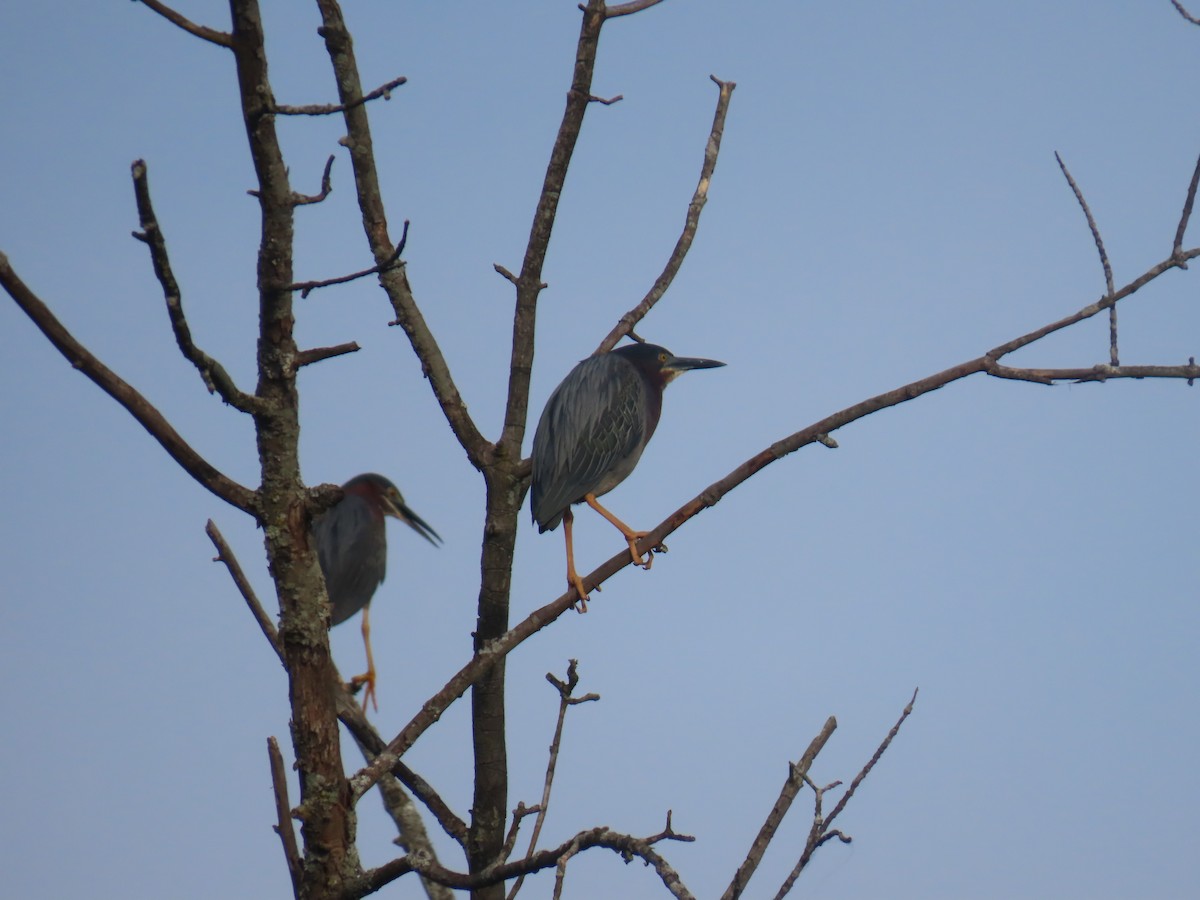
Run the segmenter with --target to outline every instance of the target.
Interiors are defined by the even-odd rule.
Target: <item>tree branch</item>
[[[321,180],[321,187],[318,193],[313,195],[305,195],[293,191],[291,195],[293,206],[309,205],[322,202],[326,199],[332,190],[331,175],[332,166],[336,157],[331,154],[328,158],[324,167]]]
[[[1096,246],[1105,276],[1106,296],[1112,297],[1114,289],[1112,270],[1098,228],[1087,203],[1080,189],[1068,170],[1060,155],[1055,151],[1055,157],[1061,170],[1073,192],[1084,214]],[[1119,366],[1117,315],[1116,304],[1109,306],[1110,358],[1110,365]]]
[[[292,883],[294,896],[300,898],[300,880],[302,863],[292,822],[285,769],[281,752],[276,737],[267,738],[270,769],[276,804],[277,823],[274,827],[281,840],[289,873]]]
[[[49,309],[17,275],[5,254],[0,253],[0,283],[49,341],[68,361],[126,409],[184,470],[209,491],[238,509],[257,517],[258,509],[255,493],[224,475],[194,450],[146,398],[106,366],[72,336]]]
[[[605,8],[605,18],[613,18],[633,14],[655,6],[664,1],[662,0],[632,0],[628,2]]]
[[[1190,383],[1200,376],[1200,366],[1195,365],[1193,356],[1188,364],[1176,366],[1115,366],[1099,364],[1089,368],[1016,368],[993,364],[985,368],[988,374],[996,377],[1029,381],[1050,385],[1057,381],[1088,382],[1102,382],[1112,379],[1124,378],[1141,379],[1149,378],[1184,379]]]
[[[1190,14],[1178,0],[1171,0],[1172,4],[1183,18],[1194,25],[1200,26],[1200,19]]]
[[[390,269],[405,265],[399,258],[405,249],[410,221],[405,220],[401,239],[387,259],[369,268],[347,275],[319,281],[311,281],[294,283],[286,286],[284,290],[300,291],[302,298],[306,298],[314,289],[345,283],[373,274],[386,272]]]
[[[837,727],[836,719],[830,715],[820,732],[811,742],[799,761],[789,764],[789,771],[779,795],[750,848],[745,859],[738,868],[730,884],[720,900],[735,900],[741,896],[799,791],[803,788],[809,771],[816,757],[821,751]]]
[[[1185,202],[1177,228],[1173,246],[1173,255],[1178,256],[1182,251],[1182,245],[1185,234],[1194,205],[1198,184],[1200,180],[1200,158],[1198,158],[1186,195]]]
[[[622,337],[630,333],[637,324],[664,295],[678,272],[693,242],[718,158],[727,113],[732,93],[736,86],[735,82],[724,82],[709,76],[719,89],[717,104],[712,125],[705,149],[700,177],[687,211],[682,232],[662,272],[639,304],[621,317],[617,324],[597,347],[596,354],[611,350]]]
[[[337,0],[318,0],[323,23],[319,31],[325,41],[335,78],[347,131],[344,142],[350,153],[364,231],[377,264],[383,267],[393,252],[374,156],[370,127],[352,42]],[[414,298],[404,268],[399,266],[379,269],[379,282],[387,294],[396,316],[395,323],[404,329],[428,379],[445,417],[472,464],[480,469],[489,453],[490,445],[477,429],[455,384],[443,355]]]
[[[775,900],[781,900],[788,893],[816,850],[829,840],[836,838],[845,843],[851,843],[851,839],[841,831],[831,827],[833,822],[845,808],[857,789],[886,751],[913,709],[918,691],[914,690],[913,695],[897,721],[890,730],[873,755],[854,779],[835,807],[826,818],[822,813],[823,794],[841,783],[836,782],[823,788],[817,788],[806,774],[805,779],[813,788],[815,796],[814,805],[814,819],[803,851],[798,861],[775,895]]]
[[[212,561],[223,563],[227,568],[234,583],[260,628],[282,663],[284,662],[283,650],[275,624],[258,599],[236,557],[214,522],[209,518],[205,531],[216,548],[219,555]]]
[[[163,234],[152,205],[146,163],[141,158],[132,164],[131,169],[141,232],[134,232],[132,236],[148,245],[155,274],[161,286],[171,326],[182,355],[196,367],[208,391],[219,395],[224,402],[245,413],[261,412],[262,404],[258,398],[239,389],[221,364],[203,352],[194,344],[182,305],[181,292],[173,273]]]
[[[295,365],[297,369],[331,358],[359,351],[361,347],[355,342],[349,342],[329,347],[316,348],[298,351]]]
[[[571,86],[568,91],[565,108],[550,156],[531,226],[521,270],[514,282],[516,291],[508,387],[502,436],[499,444],[510,458],[519,459],[528,417],[528,399],[533,358],[537,299],[543,287],[542,273],[567,173],[592,94],[591,89],[599,39],[606,14],[604,0],[590,0],[585,7],[581,3],[582,17]]]
[[[567,677],[565,681],[557,679],[552,673],[547,673],[546,678],[559,693],[560,701],[556,725],[550,748],[541,801],[537,806],[537,815],[525,857],[529,859],[534,851],[548,812],[552,786],[559,754],[566,713],[570,706],[601,699],[598,694],[590,693],[578,698],[571,697],[579,680],[577,670],[578,660],[570,659],[568,664]],[[507,896],[507,900],[514,900],[524,881],[523,874],[514,883]],[[514,815],[514,827],[518,820]]]
[[[141,3],[190,34],[216,45],[228,48],[232,48],[232,36],[228,33],[220,31],[193,23],[175,10],[156,0],[140,0]]]
[[[610,849],[627,860],[638,857],[654,869],[670,892],[680,900],[692,900],[693,896],[682,883],[677,873],[652,847],[663,840],[693,842],[694,837],[673,832],[668,814],[667,828],[658,834],[643,838],[615,832],[603,826],[580,832],[557,847],[537,852],[532,858],[496,865],[474,874],[453,871],[438,865],[428,864],[408,856],[393,860],[365,873],[359,881],[348,884],[338,900],[357,900],[376,891],[410,872],[415,871],[436,882],[459,890],[472,890],[501,883],[509,879],[555,867],[564,856],[572,855],[596,847]]]
[[[382,98],[386,101],[391,99],[391,91],[407,82],[407,77],[400,76],[349,103],[295,106],[276,104],[273,108],[273,112],[280,115],[294,115],[317,116],[333,114],[352,109],[376,99]]]

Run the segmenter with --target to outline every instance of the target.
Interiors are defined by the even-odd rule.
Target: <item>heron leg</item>
[[[653,553],[648,553],[644,561],[639,553],[637,547],[638,542],[650,533],[643,531],[635,531],[599,503],[594,494],[589,493],[585,495],[584,499],[587,504],[621,531],[628,544],[633,564],[649,570],[653,561]]]
[[[573,514],[569,509],[564,512],[563,521],[566,548],[567,568],[567,578],[568,584],[576,589],[579,604],[578,611],[582,613],[587,613],[587,602],[589,598],[582,581],[575,568],[573,550]]]
[[[363,610],[361,629],[364,642],[367,661],[367,672],[361,675],[354,676],[351,681],[352,686],[365,686],[362,704],[365,713],[369,702],[376,713],[378,711],[375,688],[376,674],[370,640],[369,609],[369,603]]]

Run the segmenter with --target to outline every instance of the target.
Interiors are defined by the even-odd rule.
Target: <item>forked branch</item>
[[[912,697],[893,726],[870,759],[859,772],[828,816],[823,815],[822,804],[825,792],[841,784],[836,782],[823,788],[817,788],[806,775],[806,782],[814,789],[814,819],[804,848],[799,859],[775,896],[775,900],[781,900],[789,891],[818,848],[830,840],[837,839],[844,843],[851,843],[851,838],[832,826],[834,821],[846,807],[853,795],[886,751],[913,710],[918,691],[914,690]]]
[[[566,680],[557,679],[552,673],[547,673],[546,678],[559,694],[560,701],[556,725],[550,748],[541,801],[536,807],[537,815],[530,839],[525,858],[530,858],[534,852],[549,808],[552,787],[561,745],[561,740],[567,711],[571,706],[600,700],[600,696],[592,692],[580,697],[572,697],[573,692],[579,681],[577,670],[578,663],[577,659],[569,659]],[[507,896],[507,900],[514,900],[524,881],[523,874],[514,883]],[[518,815],[514,815],[514,829],[519,819]]]
[[[239,389],[221,364],[198,348],[193,341],[183,308],[181,292],[173,273],[164,236],[153,208],[148,182],[148,174],[145,162],[139,159],[132,164],[131,169],[141,231],[132,233],[134,237],[148,246],[155,275],[161,286],[170,322],[178,346],[183,356],[195,366],[210,393],[217,393],[224,402],[243,412],[252,414],[264,410],[264,405],[258,398]]]

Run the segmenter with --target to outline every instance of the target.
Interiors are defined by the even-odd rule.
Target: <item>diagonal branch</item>
[[[258,398],[239,389],[221,364],[194,345],[183,308],[180,289],[173,273],[163,234],[152,205],[146,163],[139,158],[131,167],[141,232],[134,232],[133,236],[148,245],[155,274],[162,288],[169,318],[180,351],[197,369],[210,393],[217,393],[224,402],[245,413],[254,413],[263,410],[263,404]]]
[[[295,896],[300,897],[300,874],[302,862],[298,847],[294,828],[292,824],[285,769],[281,752],[276,738],[272,736],[267,739],[270,769],[276,805],[277,823],[274,827],[281,840]]]
[[[1173,254],[1178,255],[1182,252],[1182,245],[1185,234],[1194,205],[1198,184],[1200,184],[1200,158],[1198,158],[1197,163],[1192,175],[1186,195],[1185,202],[1177,228],[1173,246]]]
[[[252,515],[257,515],[257,501],[255,493],[224,475],[201,456],[180,436],[154,405],[106,366],[72,336],[44,303],[19,277],[13,269],[6,255],[0,252],[0,283],[25,313],[67,360],[126,409],[184,470],[209,491],[233,506]]]
[[[283,649],[276,626],[258,599],[245,574],[227,542],[213,521],[209,519],[206,525],[206,533],[218,551],[218,556],[212,561],[223,563],[227,568],[235,584],[260,628],[282,663],[284,662]]]
[[[603,0],[589,0],[586,6],[579,4],[583,13],[571,86],[567,94],[566,104],[552,150],[535,210],[520,274],[515,280],[516,293],[505,417],[500,444],[514,460],[519,458],[528,418],[528,402],[533,359],[537,300],[543,287],[542,273],[567,173],[592,94],[591,89],[600,34],[606,15]]]
[[[1075,197],[1084,214],[1096,246],[1105,276],[1106,296],[1112,296],[1114,287],[1112,271],[1099,230],[1088,205],[1080,189],[1068,170],[1060,155],[1055,151],[1055,158]],[[1115,304],[1109,306],[1110,362],[1112,366],[1119,366],[1117,311]]]
[[[461,845],[466,845],[467,827],[461,818],[454,813],[433,787],[404,764],[398,761],[389,773],[400,781],[429,809],[445,832]],[[343,691],[345,702],[339,702],[339,719],[362,749],[364,756],[369,760],[378,756],[385,746],[384,740],[366,717],[360,706]],[[437,861],[432,846],[426,841],[427,847],[421,848]],[[410,851],[416,851],[418,847],[409,847]]]
[[[650,290],[638,305],[623,315],[611,332],[602,340],[595,353],[608,352],[624,336],[630,333],[637,324],[664,295],[678,272],[693,242],[718,159],[725,121],[732,92],[737,85],[733,82],[723,82],[710,75],[711,80],[718,86],[719,94],[713,122],[706,145],[700,178],[687,211],[682,232],[663,270]]]
[[[799,859],[775,895],[775,900],[780,900],[789,893],[795,882],[818,848],[834,838],[846,843],[851,843],[851,839],[841,831],[831,827],[833,822],[845,808],[858,788],[886,751],[913,709],[918,692],[916,688],[911,698],[898,719],[869,760],[860,771],[828,816],[822,814],[823,793],[841,784],[837,782],[820,789],[805,775],[805,780],[812,786],[815,794],[814,809],[814,819],[803,851]]]
[[[1171,0],[1172,4],[1181,16],[1190,23],[1195,25],[1200,26],[1200,19],[1190,14],[1178,0]]]
[[[363,227],[377,265],[384,266],[395,248],[389,233],[374,155],[370,127],[352,41],[337,0],[317,0],[323,20],[320,32],[324,39],[334,73],[347,131],[344,141],[350,153]],[[394,322],[404,329],[447,421],[473,465],[481,468],[490,451],[490,444],[477,429],[455,384],[445,359],[416,302],[403,267],[396,266],[379,270],[379,282],[386,292],[396,317]]]
[[[223,32],[194,23],[173,9],[156,0],[140,0],[141,3],[187,32],[208,42],[228,48],[232,48],[232,37],[229,33]]]
[[[820,732],[811,742],[799,761],[789,765],[789,772],[779,796],[758,833],[745,859],[738,868],[730,884],[720,900],[735,900],[741,896],[794,800],[803,787],[811,766],[837,727],[836,719],[830,715]]]

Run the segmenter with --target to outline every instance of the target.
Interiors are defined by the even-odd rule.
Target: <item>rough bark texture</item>
[[[325,897],[361,872],[354,849],[355,817],[341,756],[335,701],[336,672],[330,653],[324,592],[315,553],[308,539],[310,519],[298,458],[299,418],[292,295],[288,287],[293,281],[293,207],[287,171],[277,139],[260,12],[256,0],[231,0],[233,46],[245,125],[257,178],[262,221],[257,273],[260,304],[257,395],[266,407],[255,416],[262,481],[259,496],[259,515],[281,612],[280,637],[289,677],[292,737],[300,783],[300,820],[305,852],[299,887],[300,897]]]

